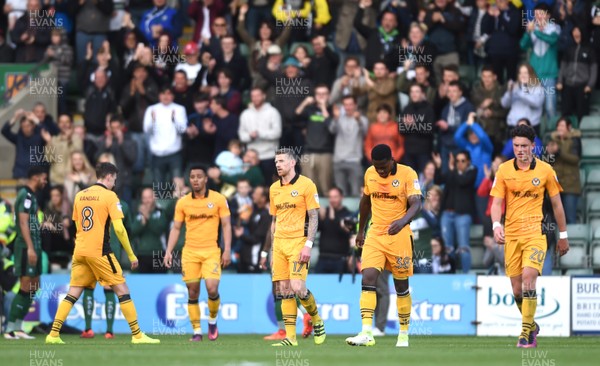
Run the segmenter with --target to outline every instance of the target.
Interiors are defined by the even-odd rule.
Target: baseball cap
[[[283,65],[284,67],[293,66],[298,68],[302,68],[302,64],[295,58],[293,57],[289,57],[284,63]]]
[[[282,54],[282,50],[281,49],[278,45],[275,44],[270,46],[269,47],[267,50],[267,54],[269,55]]]
[[[186,44],[184,48],[184,54],[186,54],[186,55],[198,53],[198,48],[197,44],[193,42],[190,42]]]

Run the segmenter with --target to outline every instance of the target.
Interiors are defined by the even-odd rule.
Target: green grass
[[[471,365],[557,366],[570,365],[580,366],[600,364],[600,337],[540,338],[537,349],[522,350],[515,347],[516,337],[461,337],[411,336],[409,349],[395,349],[395,337],[378,338],[375,347],[351,347],[345,344],[343,336],[329,336],[324,345],[315,346],[310,339],[299,339],[299,348],[274,348],[259,335],[223,335],[215,342],[190,343],[187,336],[159,336],[161,345],[130,345],[130,336],[118,335],[114,340],[107,340],[97,335],[95,339],[83,340],[77,336],[63,335],[66,345],[44,345],[42,335],[32,341],[14,341],[0,340],[0,357],[2,365],[57,366],[85,365],[146,366],[193,365],[268,365],[284,366],[391,365],[416,366],[435,365],[445,366],[456,365],[464,366]]]

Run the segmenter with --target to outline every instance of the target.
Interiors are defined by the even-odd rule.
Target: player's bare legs
[[[411,296],[409,290],[409,281],[407,277],[402,279],[394,279],[394,283],[397,295],[397,306],[400,329],[396,347],[409,347],[408,336],[412,303]]]
[[[208,301],[209,317],[208,321],[209,327],[208,336],[209,340],[213,341],[218,338],[217,317],[220,304],[220,298],[218,290],[219,283],[220,281],[216,279],[205,279],[205,285],[208,295]]]
[[[534,319],[537,303],[536,285],[538,274],[538,270],[530,267],[524,267],[522,275],[511,277],[511,283],[516,304],[522,314],[522,331],[519,340],[519,345],[521,338],[527,340],[523,344],[523,348],[533,348],[537,346],[536,337],[539,332],[539,327]]]
[[[380,274],[379,270],[371,267],[362,269],[362,290],[360,298],[360,307],[362,323],[362,331],[356,336],[347,338],[346,341],[349,345],[358,346],[371,346],[376,345],[372,333],[374,311],[377,303],[376,292],[376,286],[377,280]]]
[[[202,341],[202,334],[200,322],[200,310],[199,306],[200,284],[200,280],[192,282],[187,282],[186,286],[188,290],[188,308],[189,318],[192,325],[193,331],[193,335],[190,341]]]

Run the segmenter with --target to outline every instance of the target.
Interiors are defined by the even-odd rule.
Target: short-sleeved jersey
[[[186,227],[185,242],[184,246],[188,249],[202,249],[213,248],[218,245],[220,219],[231,215],[226,198],[218,192],[212,190],[206,189],[206,193],[201,197],[196,197],[192,191],[177,201],[175,209],[174,221],[179,222],[185,222]]]
[[[111,220],[123,219],[124,218],[120,201],[115,192],[111,191],[101,184],[98,183],[77,193],[75,197],[72,218],[77,224],[77,231],[75,241],[74,255],[94,257],[99,257],[111,253],[110,240],[110,228]]]
[[[17,234],[15,242],[16,245],[26,247],[26,244],[23,237],[20,225],[20,213],[28,213],[28,225],[30,234],[34,249],[41,250],[41,224],[38,215],[38,210],[39,208],[35,194],[27,185],[19,190],[15,203],[15,214],[16,232]]]
[[[369,167],[365,173],[364,178],[364,194],[371,197],[372,224],[369,229],[369,232],[376,235],[381,235],[386,234],[391,223],[403,217],[406,213],[408,209],[408,197],[416,195],[421,196],[420,184],[416,173],[412,168],[397,163],[386,178],[381,177],[373,166]],[[402,230],[411,230],[408,224]]]
[[[542,235],[543,203],[545,191],[552,197],[560,193],[562,188],[552,167],[548,164],[538,159],[534,159],[527,170],[520,170],[515,158],[501,164],[496,174],[492,189],[490,193],[491,196],[504,199],[506,207],[505,214],[505,237],[510,238],[528,238]]]
[[[308,227],[307,225],[308,219],[307,210],[320,209],[318,192],[313,181],[302,175],[297,174],[288,184],[283,184],[281,180],[274,182],[271,186],[269,191],[270,201],[270,214],[276,217],[276,223],[274,237],[283,239],[304,237],[307,236]]]

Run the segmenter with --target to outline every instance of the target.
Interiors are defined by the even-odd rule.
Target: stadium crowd
[[[100,161],[114,162],[120,171],[115,190],[124,204],[126,226],[140,260],[139,273],[165,273],[161,258],[177,198],[187,193],[186,168],[199,162],[208,165],[209,187],[227,195],[232,214],[234,262],[231,268],[243,273],[260,272],[257,263],[262,245],[269,237],[268,187],[273,180],[275,151],[283,145],[297,154],[301,173],[313,180],[328,203],[320,209],[320,256],[314,271],[322,273],[345,273],[356,267],[352,236],[356,223],[357,207],[348,208],[344,203],[359,196],[371,149],[382,142],[391,146],[395,160],[417,170],[425,201],[421,216],[411,224],[415,235],[415,271],[421,273],[468,272],[471,268],[469,228],[476,223],[484,225],[485,264],[497,273],[503,271],[503,252],[493,240],[489,193],[499,164],[514,157],[509,132],[520,123],[532,125],[538,134],[535,154],[552,164],[564,189],[562,196],[568,223],[577,223],[577,201],[581,191],[578,163],[581,156],[580,132],[573,127],[589,112],[590,94],[597,86],[597,61],[600,56],[600,4],[582,0],[464,0],[152,0],[0,0],[4,12],[0,19],[0,62],[54,64],[59,85],[70,92],[57,96],[58,115],[49,115],[41,102],[30,111],[18,110],[2,129],[2,135],[16,147],[12,177],[22,183],[31,164],[48,164],[50,187],[38,195],[43,212],[43,245],[51,263],[66,268],[73,249],[71,214],[75,194],[95,181],[93,166]],[[11,243],[11,222],[0,226],[3,244]],[[9,203],[3,200],[0,220],[11,216]],[[61,24],[50,31],[40,24]],[[81,111],[72,100],[83,100]]]

